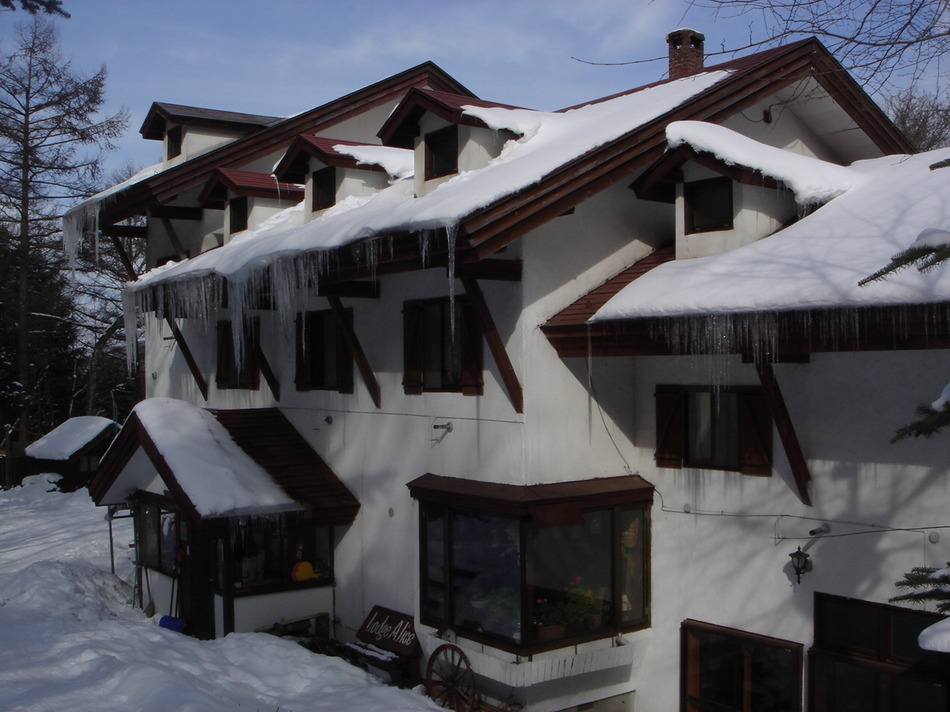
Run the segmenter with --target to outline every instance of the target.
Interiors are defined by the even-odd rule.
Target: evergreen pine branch
[[[920,418],[898,429],[892,438],[891,444],[910,437],[931,437],[943,428],[950,425],[950,403],[946,403],[941,410],[936,410],[931,405],[922,404],[917,407],[916,412]]]

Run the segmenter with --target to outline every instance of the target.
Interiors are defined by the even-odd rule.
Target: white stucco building
[[[482,101],[432,64],[419,66],[288,120],[155,104],[142,135],[165,141],[165,164],[75,209],[65,221],[77,233],[94,227],[115,241],[146,239],[151,270],[132,281],[129,293],[146,332],[145,369],[149,399],[134,410],[89,488],[98,503],[136,508],[142,571],[160,609],[173,577],[180,577],[181,615],[206,638],[326,611],[339,638],[349,638],[375,604],[411,615],[425,655],[448,640],[467,654],[482,698],[493,704],[515,701],[530,710],[835,710],[845,697],[868,709],[948,709],[946,664],[913,642],[934,616],[886,604],[903,571],[947,560],[945,502],[950,481],[944,441],[888,443],[895,429],[946,382],[950,276],[914,271],[862,287],[857,284],[928,227],[946,229],[950,181],[934,165],[944,154],[908,158],[905,139],[818,42],[809,40],[704,68],[701,35],[685,29],[669,35],[672,78],[559,112],[541,112]],[[789,555],[801,548],[811,568],[797,576]],[[147,229],[126,228],[123,220],[145,214]]]

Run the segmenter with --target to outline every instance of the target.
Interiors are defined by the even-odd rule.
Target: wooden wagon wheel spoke
[[[472,712],[475,708],[475,698],[474,675],[470,662],[462,650],[451,644],[443,644],[434,651],[429,660],[427,668],[426,685],[428,695],[442,707],[457,712]]]

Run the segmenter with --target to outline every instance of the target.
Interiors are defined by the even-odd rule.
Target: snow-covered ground
[[[132,572],[129,544],[133,535],[129,519],[114,522],[117,577],[110,573],[109,537],[103,509],[95,508],[85,489],[72,493],[49,492],[47,476],[29,478],[22,487],[0,493],[0,709],[9,712],[16,710],[122,710],[194,712],[232,710],[299,712],[308,710],[365,711],[433,710],[440,709],[420,693],[389,687],[340,659],[316,655],[291,642],[263,634],[234,634],[218,641],[199,641],[158,626],[156,621],[130,605]]]

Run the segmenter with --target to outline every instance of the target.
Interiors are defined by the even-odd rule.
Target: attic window
[[[424,139],[425,147],[425,176],[426,180],[457,173],[458,169],[458,131],[456,126],[452,125],[426,134]]]
[[[175,126],[167,131],[166,136],[166,160],[169,160],[181,154],[182,150],[182,126]]]
[[[336,170],[332,167],[327,167],[312,173],[312,205],[311,210],[316,211],[331,207],[336,204]]]
[[[234,198],[229,201],[229,233],[233,234],[247,229],[248,225],[248,198],[243,196]]]
[[[712,231],[729,230],[733,229],[733,181],[725,176],[691,182],[684,184],[685,212],[685,230],[687,234]]]

